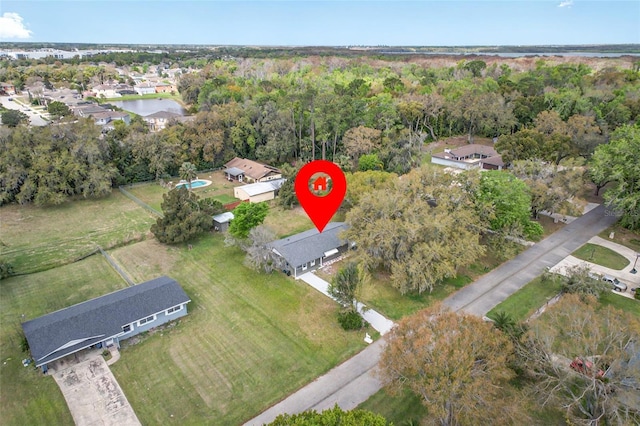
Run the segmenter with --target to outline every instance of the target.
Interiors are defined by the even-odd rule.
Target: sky
[[[456,0],[386,0],[382,1],[350,0],[316,1],[298,0],[280,1],[202,0],[196,1],[152,0],[0,0],[0,41],[143,44],[259,45],[264,46],[351,46],[356,45],[423,46],[532,45],[621,44],[640,43],[640,0],[601,0],[593,1],[571,0],[474,0],[470,1]]]

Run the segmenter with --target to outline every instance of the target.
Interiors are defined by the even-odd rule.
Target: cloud
[[[557,7],[561,8],[566,7],[571,7],[573,4],[573,0],[564,0],[560,2]]]
[[[18,13],[5,12],[0,18],[0,40],[7,39],[23,39],[30,38],[32,34],[32,31],[28,30],[23,23],[23,19]]]

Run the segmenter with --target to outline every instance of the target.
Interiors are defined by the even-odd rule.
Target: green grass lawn
[[[431,305],[437,301],[442,300],[457,290],[468,284],[472,281],[470,277],[463,275],[448,279],[442,283],[437,285],[433,292],[427,292],[403,295],[395,288],[391,286],[388,280],[388,275],[381,273],[377,273],[373,275],[370,283],[362,288],[360,300],[369,307],[374,309],[392,320],[398,320],[404,316],[414,313]]]
[[[143,424],[177,423],[184,424],[237,424],[252,417],[365,347],[361,332],[347,333],[340,328],[336,319],[338,305],[303,283],[279,274],[260,274],[243,266],[244,254],[237,248],[225,247],[221,234],[205,234],[189,251],[185,245],[167,247],[150,238],[142,240],[155,218],[117,191],[110,196],[100,200],[77,201],[57,207],[6,206],[1,209],[3,256],[21,273],[59,265],[55,269],[2,280],[0,286],[2,321],[0,325],[2,368],[2,424],[72,424],[71,418],[63,398],[53,380],[21,365],[20,360],[26,357],[19,349],[20,322],[124,287],[124,283],[98,254],[65,266],[60,264],[83,254],[97,244],[115,249],[109,250],[119,264],[138,282],[166,274],[178,280],[192,299],[187,317],[162,332],[149,334],[141,343],[127,347],[113,370]],[[277,212],[288,233],[309,219],[290,211],[291,219],[283,212]],[[139,197],[161,196],[158,185],[144,185]]]
[[[544,215],[540,215],[539,218],[533,221],[538,223],[542,226],[543,230],[543,234],[541,238],[535,240],[538,241],[552,234],[561,229],[565,226],[565,223],[561,221],[556,222],[553,218]]]
[[[612,291],[608,291],[601,296],[600,301],[603,306],[611,306],[624,311],[640,317],[640,301],[635,299],[631,299],[624,296],[619,295]]]
[[[615,225],[602,232],[598,235],[602,238],[623,245],[632,249],[640,253],[640,234],[629,230],[618,225]],[[614,238],[612,239],[609,238],[611,232],[614,232]]]
[[[227,181],[223,176],[222,172],[218,171],[214,172],[204,172],[199,174],[198,178],[212,181],[212,185],[192,189],[201,198],[214,198],[225,204],[239,201],[233,195],[233,188],[242,184]],[[169,190],[154,182],[148,182],[150,183],[124,188],[136,197],[156,210],[161,211],[161,204],[163,200],[163,195]],[[180,181],[179,177],[164,179],[175,184]]]
[[[560,292],[561,288],[560,280],[550,280],[544,281],[540,275],[487,313],[488,318],[494,318],[497,313],[502,311],[508,314],[517,322],[524,321],[538,309]]]
[[[385,389],[382,389],[361,404],[358,408],[368,410],[383,416],[390,422],[397,426],[401,426],[412,420],[416,421],[419,425],[418,421],[426,416],[428,412],[426,407],[422,404],[420,398],[408,390],[401,394],[394,396],[390,395]]]
[[[58,206],[46,207],[8,205],[0,208],[0,241],[2,248],[2,259],[13,265],[16,274],[30,273],[47,269],[71,262],[95,250],[97,245],[108,248],[143,239],[156,219],[115,189],[110,196],[95,200],[80,200],[66,203]]]
[[[608,248],[595,244],[587,243],[571,254],[574,256],[574,257],[606,267],[611,269],[620,270],[629,265],[629,260],[623,256]]]
[[[361,332],[344,333],[336,321],[338,305],[302,282],[287,278],[283,273],[261,274],[242,266],[244,255],[239,249],[224,246],[223,237],[217,234],[194,241],[192,251],[183,246],[165,247],[151,240],[113,250],[111,255],[138,281],[149,279],[166,272],[179,281],[193,301],[189,305],[189,315],[169,330],[148,336],[144,342],[123,349],[121,359],[111,368],[143,424],[240,424],[365,347]]]
[[[146,184],[129,187],[124,187],[125,190],[158,212],[162,211],[161,205],[163,200],[163,195],[169,191],[155,182]]]
[[[428,410],[422,403],[419,397],[408,390],[399,395],[391,396],[384,388],[372,396],[357,408],[365,409],[384,416],[389,422],[393,422],[396,426],[408,425],[410,420],[414,424],[420,424],[420,421],[428,416]],[[538,426],[558,425],[559,426],[566,425],[563,412],[550,406],[542,407],[533,400],[524,396],[524,408],[531,418],[530,424]],[[509,395],[521,393],[521,391],[513,387],[509,386],[505,388],[505,393]],[[500,424],[500,422],[486,420],[486,424]]]
[[[240,200],[232,196],[225,194],[221,194],[219,195],[215,195],[209,198],[212,198],[219,201],[224,205],[233,203]]]
[[[498,266],[503,261],[488,253],[470,266],[461,269],[456,277],[449,278],[437,284],[432,292],[425,292],[421,294],[413,293],[403,295],[390,284],[389,274],[381,270],[374,272],[371,276],[370,282],[361,289],[359,300],[388,318],[396,320],[425,308],[436,302],[444,299],[456,291]],[[327,270],[317,272],[317,274],[327,281],[331,281],[338,268],[346,262],[341,262]]]
[[[0,358],[3,362],[0,366],[0,402],[3,425],[15,425],[74,424],[62,394],[52,377],[45,376],[33,367],[23,367],[20,361],[28,356],[19,349],[22,336],[21,323],[45,314],[125,287],[125,283],[101,255],[95,255],[79,262],[43,272],[8,278],[0,281]]]
[[[269,203],[269,211],[263,224],[272,229],[278,238],[284,238],[288,236],[314,228],[313,224],[307,215],[301,207],[297,207],[290,210],[287,210],[279,206],[273,201]]]

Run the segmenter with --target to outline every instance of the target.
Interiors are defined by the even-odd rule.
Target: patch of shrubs
[[[344,330],[357,330],[363,328],[367,324],[361,316],[354,310],[350,310],[346,311],[343,311],[338,314],[338,321]]]
[[[0,264],[0,279],[3,279],[12,276],[14,273],[13,266],[7,262],[1,261]]]

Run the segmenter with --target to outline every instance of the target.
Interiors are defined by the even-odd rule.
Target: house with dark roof
[[[245,181],[254,182],[264,182],[282,178],[282,174],[280,170],[274,167],[254,161],[237,157],[236,157],[225,164],[225,177],[230,180],[236,180],[241,182]]]
[[[453,149],[446,149],[440,153],[433,153],[431,163],[462,169],[470,169],[475,168],[495,170],[501,170],[504,166],[502,158],[493,147],[477,144],[471,144]]]
[[[327,262],[338,257],[353,245],[339,236],[347,228],[347,224],[343,222],[330,222],[321,233],[315,228],[286,238],[271,242],[268,246],[275,255],[278,268],[288,275],[292,275],[296,278],[300,275],[323,266]]]
[[[234,187],[234,197],[244,201],[248,201],[254,203],[275,199],[281,187],[287,179],[281,178],[282,179],[277,179],[266,182],[260,182]]]
[[[155,327],[186,315],[189,298],[180,285],[174,279],[164,276],[152,280],[89,300],[34,319],[23,323],[22,327],[36,366],[40,367],[46,372],[48,363],[90,347],[120,346],[119,342]]]

